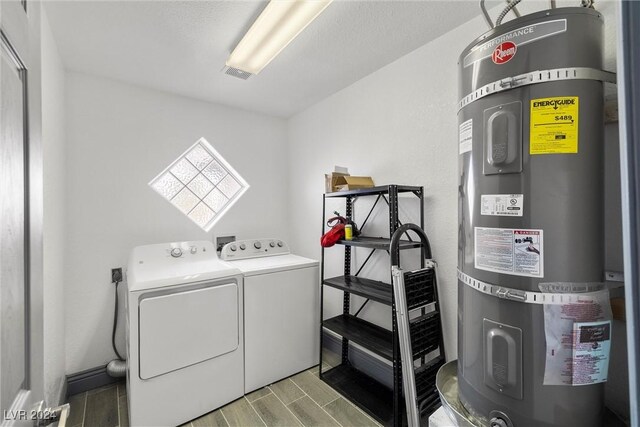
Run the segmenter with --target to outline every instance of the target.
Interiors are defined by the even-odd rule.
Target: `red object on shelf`
[[[327,225],[333,227],[321,237],[321,247],[329,247],[334,246],[337,241],[344,239],[345,235],[345,226],[347,222],[346,218],[339,216],[331,218],[327,221]],[[336,224],[332,226],[334,222],[338,222]]]

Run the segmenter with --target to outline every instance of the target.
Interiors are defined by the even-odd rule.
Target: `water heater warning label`
[[[530,155],[545,154],[573,154],[578,153],[578,139],[579,97],[555,97],[551,98],[531,99],[530,126]]]
[[[490,228],[475,227],[474,247],[475,251],[475,268],[498,273],[530,277],[543,277],[544,273],[543,230]]]
[[[473,123],[474,120],[470,119],[459,125],[459,154],[461,155],[472,150]]]

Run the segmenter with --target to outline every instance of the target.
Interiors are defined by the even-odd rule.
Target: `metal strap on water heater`
[[[458,104],[458,111],[467,105],[477,100],[493,94],[529,85],[556,81],[580,79],[581,80],[595,80],[612,83],[616,83],[616,77],[615,73],[591,68],[579,67],[562,68],[547,70],[539,70],[499,80],[488,84],[465,96]]]
[[[503,299],[511,300],[517,302],[536,304],[567,304],[579,302],[585,298],[593,295],[593,292],[575,293],[550,293],[526,291],[495,285],[478,280],[458,270],[458,279],[468,286],[482,293]]]

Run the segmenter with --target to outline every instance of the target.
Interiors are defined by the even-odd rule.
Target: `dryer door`
[[[234,283],[220,283],[203,288],[160,295],[151,293],[148,297],[143,296],[139,304],[139,337],[140,343],[139,362],[141,379],[148,379],[198,363],[233,351],[239,346],[239,335],[238,284]]]

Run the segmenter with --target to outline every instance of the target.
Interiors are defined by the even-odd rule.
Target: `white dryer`
[[[244,318],[245,368],[244,391],[247,393],[309,368],[318,364],[319,356],[320,305],[319,298],[319,265],[318,261],[290,254],[289,248],[285,242],[277,239],[252,239],[230,243],[224,246],[221,252],[221,258],[244,274]]]
[[[130,256],[127,274],[128,282],[127,311],[127,380],[130,426],[176,426],[213,410],[242,396],[244,391],[243,362],[243,283],[240,271],[219,260],[213,243],[205,241],[193,241],[135,247]]]

